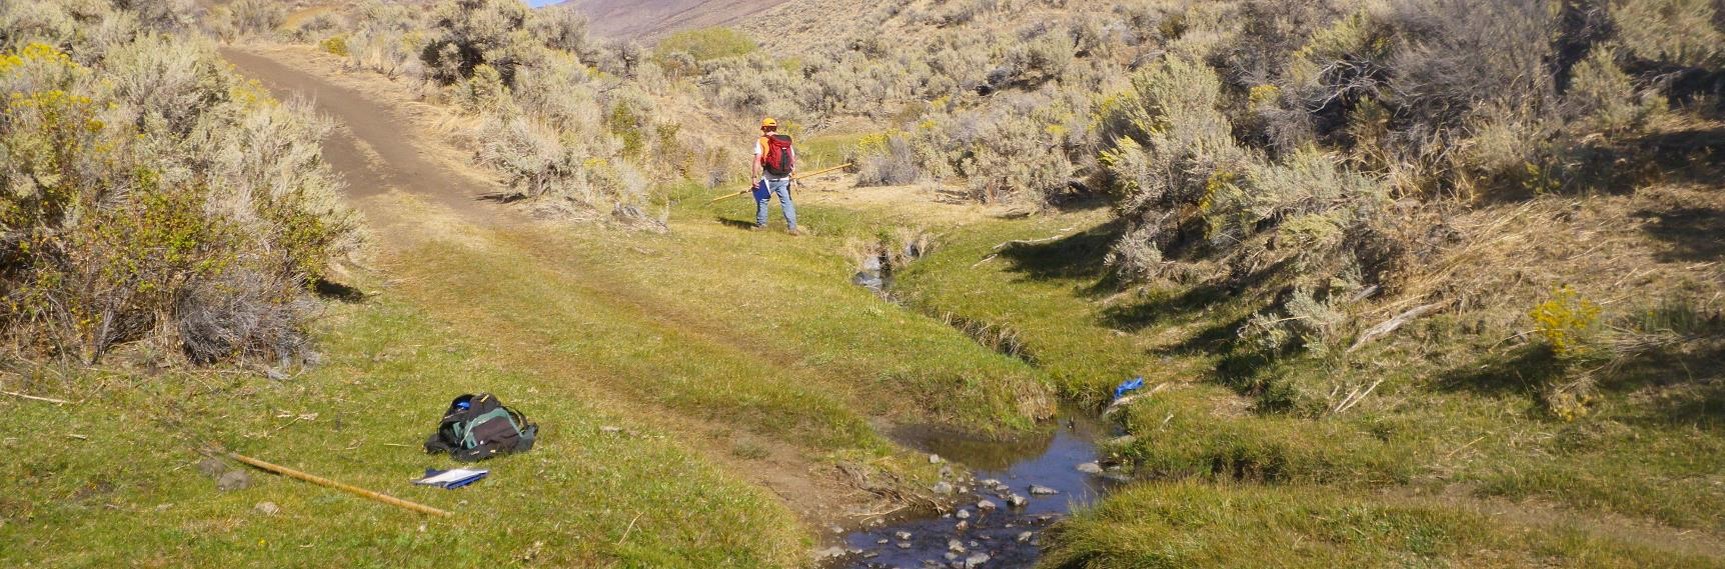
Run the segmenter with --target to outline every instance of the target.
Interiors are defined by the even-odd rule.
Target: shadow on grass
[[[475,198],[475,201],[487,201],[502,204],[510,204],[522,201],[528,199],[525,194],[518,192],[492,192],[479,195]]]
[[[1200,312],[1206,307],[1222,302],[1233,295],[1233,291],[1225,287],[1204,284],[1188,288],[1176,294],[1146,300],[1142,302],[1112,306],[1104,310],[1101,315],[1102,323],[1108,327],[1130,332],[1137,332],[1169,319]]]
[[[1098,278],[1104,280],[1110,280],[1104,260],[1109,248],[1118,240],[1124,229],[1124,222],[1117,219],[1092,229],[1047,242],[1011,242],[998,250],[1001,256],[1013,263],[1013,270],[1035,280]]]
[[[1645,226],[1647,234],[1667,244],[1667,250],[1658,253],[1656,257],[1662,262],[1704,262],[1725,259],[1725,209],[1702,207],[1680,207],[1665,211],[1643,210],[1634,215],[1649,221]]]
[[[1677,426],[1696,426],[1711,429],[1725,428],[1725,337],[1716,336],[1704,345],[1683,349],[1664,349],[1652,350],[1629,357],[1608,367],[1598,385],[1601,390],[1622,393],[1635,393],[1646,407],[1635,421],[1644,423]]]
[[[1205,283],[1184,289],[1176,294],[1151,298],[1135,304],[1112,306],[1102,312],[1101,321],[1106,326],[1124,331],[1136,332],[1175,318],[1196,318],[1221,306],[1252,302],[1265,296],[1273,296],[1287,292],[1270,289],[1273,279],[1283,271],[1288,261],[1282,261],[1237,278]],[[1209,352],[1218,353],[1226,350],[1227,346],[1218,344],[1232,338],[1250,314],[1216,323],[1181,343],[1175,350],[1181,353]]]
[[[1725,364],[1725,342],[1715,337],[1707,345],[1682,349],[1654,349],[1620,357],[1612,362],[1582,370],[1564,363],[1545,344],[1530,344],[1507,354],[1495,357],[1439,375],[1439,389],[1495,395],[1523,395],[1539,406],[1540,391],[1548,386],[1571,380],[1584,371],[1594,374],[1596,390],[1630,398],[1629,405],[1638,409],[1635,421],[1649,424],[1702,426],[1715,429],[1725,426]]]
[[[313,291],[320,297],[347,303],[362,303],[367,296],[362,291],[355,287],[319,278],[313,285]]]
[[[1561,177],[1567,181],[1561,190],[1567,193],[1615,195],[1629,194],[1647,186],[1662,183],[1716,185],[1725,175],[1725,128],[1709,127],[1649,133],[1635,138],[1597,141],[1569,148]],[[1502,203],[1523,201],[1535,197],[1534,190],[1540,183],[1533,180],[1504,179],[1492,184],[1492,190],[1481,196],[1484,201]]]
[[[730,227],[745,230],[753,229],[754,225],[752,221],[732,219],[721,216],[716,216],[715,220],[721,224]]]
[[[1580,170],[1575,177],[1581,190],[1597,193],[1627,193],[1652,183],[1689,183],[1713,185],[1725,176],[1725,128],[1713,127],[1650,133],[1643,136],[1608,145],[1588,146],[1579,149],[1576,156],[1581,160]]]
[[[1508,353],[1488,356],[1481,361],[1439,374],[1436,379],[1438,388],[1447,391],[1465,391],[1488,395],[1535,394],[1542,385],[1561,376],[1563,372],[1563,366],[1553,351],[1545,344],[1529,344]]]
[[[1235,348],[1240,337],[1240,329],[1249,321],[1253,314],[1249,313],[1237,318],[1213,324],[1203,329],[1171,347],[1170,352],[1182,355],[1205,354],[1224,354]]]

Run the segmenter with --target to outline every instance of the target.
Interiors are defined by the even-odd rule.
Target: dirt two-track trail
[[[389,107],[350,88],[340,86],[262,55],[235,49],[222,49],[221,54],[245,75],[257,80],[278,97],[300,96],[310,100],[317,112],[333,118],[342,126],[326,140],[323,154],[326,161],[347,180],[350,201],[356,202],[394,189],[421,197],[477,220],[492,217],[478,202],[484,194],[496,191],[427,155],[425,150],[414,140],[416,128]]]
[[[531,230],[503,234],[493,231],[532,227],[532,216],[492,199],[504,190],[484,172],[462,163],[463,151],[446,143],[429,122],[439,119],[413,115],[412,105],[333,81],[312,65],[288,64],[299,55],[295,52],[225,48],[220,53],[243,75],[256,80],[279,99],[304,98],[317,114],[333,119],[338,126],[324,142],[323,157],[347,182],[346,200],[365,215],[384,273],[390,265],[412,265],[416,246],[435,240],[482,241],[484,247],[530,247]],[[773,491],[812,527],[825,524],[836,509],[867,506],[854,489],[810,460],[794,445],[762,440],[770,458],[744,463],[718,449],[729,449],[732,426],[676,413],[618,392],[602,380],[544,364],[532,346],[496,346],[498,363],[568,386],[570,394],[687,438],[684,448],[707,458],[733,475]],[[627,307],[650,319],[701,337],[731,335],[659,300],[641,295],[628,276],[575,259],[547,259],[566,273],[562,285],[587,291],[602,302]],[[484,274],[448,276],[448,278],[487,279]],[[459,320],[472,315],[455,314],[448,317]]]

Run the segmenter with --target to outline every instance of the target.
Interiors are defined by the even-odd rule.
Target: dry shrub
[[[1215,73],[1199,62],[1179,58],[1164,60],[1134,78],[1132,90],[1103,102],[1100,112],[1103,133],[1116,141],[1103,155],[1103,161],[1116,181],[1114,191],[1121,214],[1127,221],[1127,231],[1108,254],[1108,264],[1133,277],[1157,276],[1163,268],[1164,252],[1192,211],[1223,181],[1238,175],[1252,157],[1231,138],[1231,124],[1218,109],[1221,83]]]
[[[283,292],[295,291],[303,285],[291,281],[284,275],[239,268],[190,282],[174,298],[173,311],[178,322],[177,334],[186,355],[193,362],[204,364],[241,359],[265,360],[274,359],[302,359],[308,356],[309,339],[302,331],[303,323],[317,314],[318,304],[301,294],[281,296]]]
[[[913,184],[923,176],[912,143],[903,134],[869,136],[859,143],[855,153],[849,160],[858,166],[858,186],[892,186]]]
[[[620,159],[604,158],[622,151],[616,140],[604,135],[588,142],[561,136],[558,130],[525,116],[489,115],[474,135],[480,146],[476,156],[481,163],[502,173],[507,185],[524,197],[535,198],[538,210],[562,217],[597,220],[596,214],[605,215],[628,226],[663,231],[664,221],[647,215],[646,207],[650,182],[639,169]]]
[[[232,19],[233,28],[238,36],[265,35],[273,33],[283,22],[286,16],[285,7],[279,2],[272,0],[237,0],[227,6]]]
[[[1040,207],[1047,201],[1047,196],[1066,187],[1071,180],[1072,165],[1065,154],[1056,135],[1047,129],[1047,124],[1032,117],[1020,117],[1004,114],[996,117],[972,142],[971,153],[958,163],[958,171],[965,176],[971,197],[985,203],[1014,203]]]
[[[113,49],[104,64],[114,88],[114,94],[147,130],[160,130],[182,137],[191,131],[204,110],[229,98],[228,81],[219,66],[220,60],[209,46],[185,43],[154,35],[140,36],[128,49]]]
[[[115,8],[132,11],[140,24],[162,31],[177,31],[185,29],[193,23],[195,11],[197,7],[193,0],[114,0]]]
[[[122,16],[114,14],[108,3],[101,0],[76,0],[63,2],[46,0],[19,0],[0,3],[0,50],[13,51],[21,49],[29,42],[45,43],[65,51],[86,48],[90,45],[84,33],[104,22],[122,20]],[[135,27],[136,19],[132,18],[131,22]]]
[[[530,13],[526,5],[517,0],[445,0],[431,12],[431,38],[420,54],[431,80],[447,85],[471,77],[480,66],[488,66],[497,71],[505,85],[512,82],[516,69],[532,55],[532,48],[536,43],[528,26]]]
[[[319,139],[328,127],[310,119],[302,109],[279,106],[222,73],[210,48],[147,35],[109,50],[111,56],[92,68],[50,45],[36,44],[0,56],[0,88],[13,94],[0,119],[0,184],[8,189],[0,221],[0,292],[5,298],[0,324],[13,346],[24,353],[94,362],[121,343],[150,339],[168,345],[199,362],[256,356],[290,357],[303,343],[307,289],[333,258],[351,251],[358,241],[353,216],[336,204],[336,182],[319,158]]]
[[[1624,0],[1611,3],[1610,15],[1624,47],[1638,58],[1689,67],[1704,67],[1716,69],[1725,64],[1725,31],[1718,23],[1720,6],[1710,0]]]
[[[1573,69],[1569,87],[1565,98],[1566,110],[1583,130],[1614,135],[1639,131],[1668,110],[1666,99],[1655,92],[1637,89],[1630,76],[1618,66],[1616,52],[1609,48],[1597,48]]]

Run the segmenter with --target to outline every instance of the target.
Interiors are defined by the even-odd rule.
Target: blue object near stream
[[[1142,388],[1144,384],[1143,377],[1135,377],[1123,382],[1116,387],[1113,394],[1114,399],[1118,399],[1130,392]]]

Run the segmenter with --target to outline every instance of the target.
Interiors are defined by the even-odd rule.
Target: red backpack
[[[765,171],[774,176],[788,176],[794,167],[794,154],[792,150],[792,139],[789,135],[771,134],[762,138],[763,150],[761,163]]]

